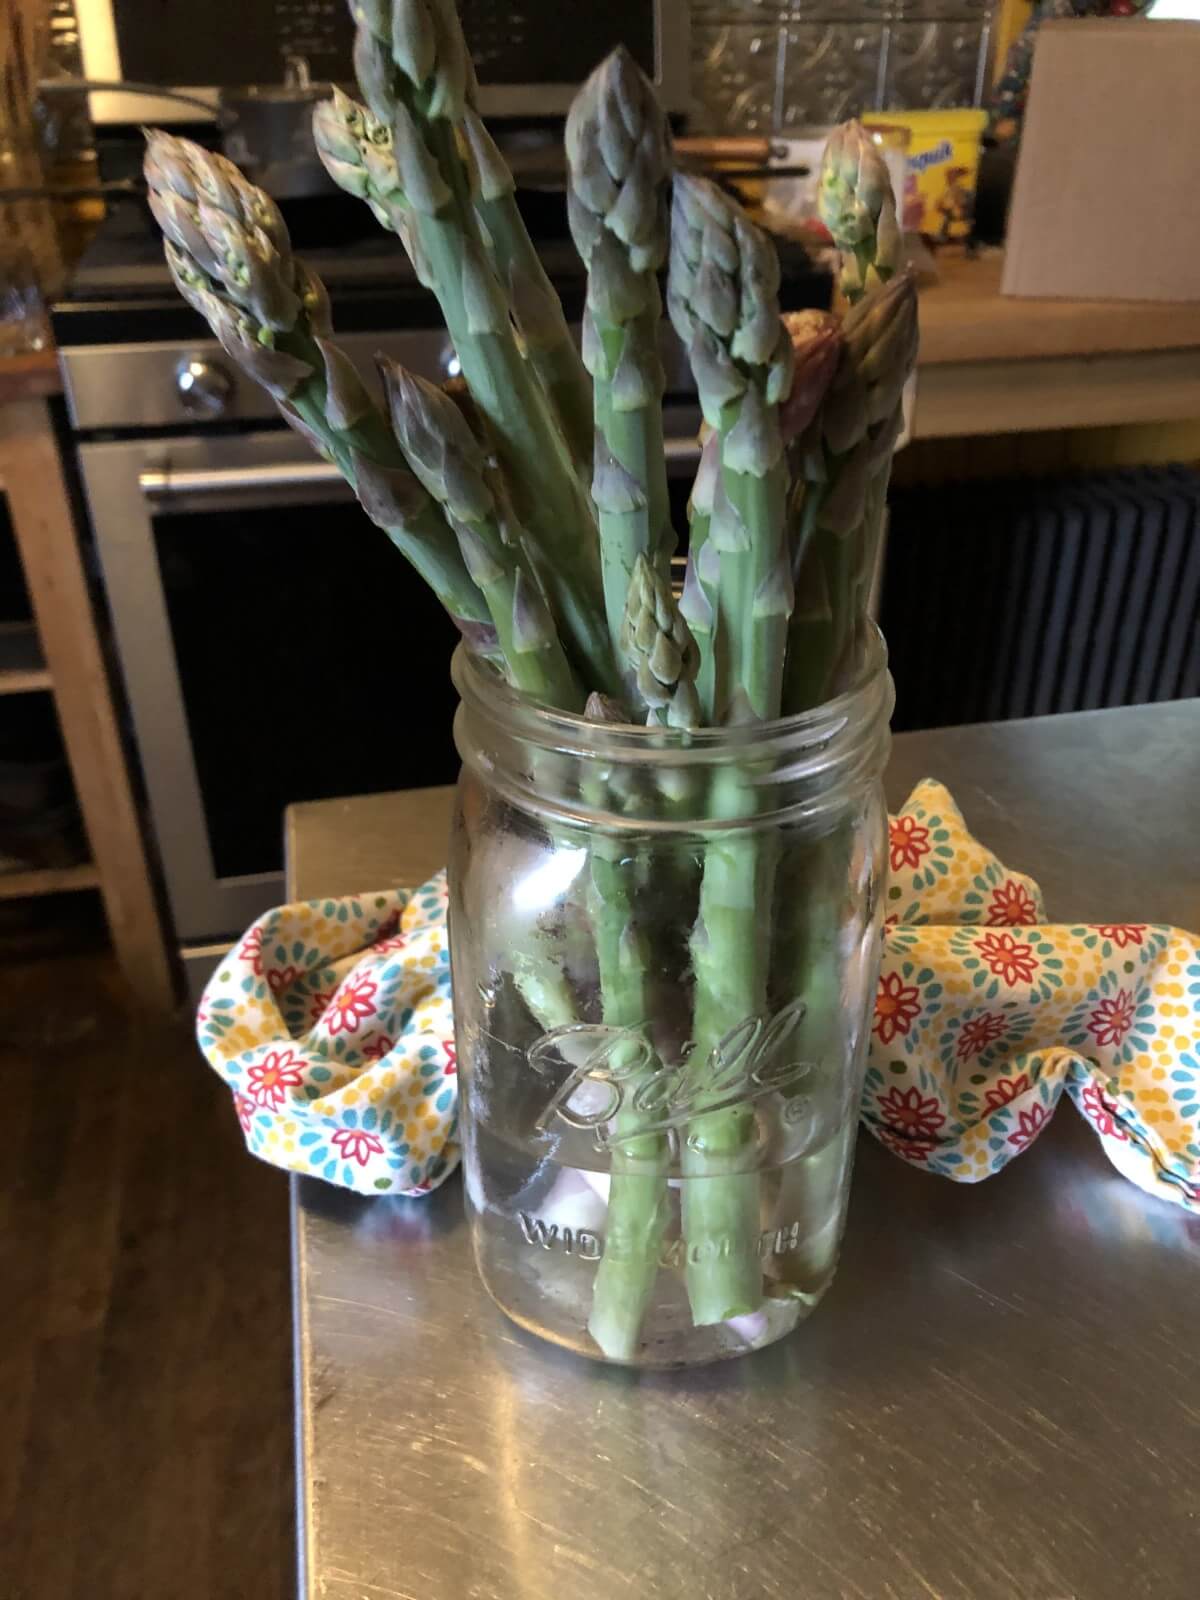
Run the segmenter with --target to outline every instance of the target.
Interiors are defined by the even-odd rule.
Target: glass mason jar
[[[773,723],[686,732],[595,724],[521,700],[487,665],[459,650],[453,672],[461,700],[454,731],[463,763],[450,861],[450,927],[467,1207],[477,1266],[490,1295],[518,1325],[583,1354],[629,1364],[668,1366],[742,1354],[782,1337],[813,1309],[831,1282],[843,1227],[879,952],[887,816],[881,783],[893,694],[881,637],[873,632],[853,687],[820,709]]]

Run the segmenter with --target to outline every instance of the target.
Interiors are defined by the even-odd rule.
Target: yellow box
[[[880,136],[880,143],[902,149],[907,163],[902,225],[906,231],[921,232],[940,242],[965,239],[971,232],[981,140],[987,121],[987,112],[979,109],[935,109],[929,110],[868,112],[861,117],[864,125]]]

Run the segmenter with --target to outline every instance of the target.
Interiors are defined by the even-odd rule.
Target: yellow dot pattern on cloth
[[[1200,940],[1175,928],[1140,924],[1048,925],[1040,889],[1030,878],[1008,869],[971,835],[945,787],[926,779],[889,824],[890,879],[885,943],[872,1026],[862,1112],[866,1124],[887,1147],[914,1164],[960,1181],[975,1182],[1004,1166],[1038,1137],[1065,1091],[1091,1124],[1113,1163],[1143,1189],[1163,1199],[1200,1211]]]
[[[269,1162],[365,1193],[424,1194],[438,1186],[456,1167],[457,1067],[451,1010],[444,874],[419,888],[283,906],[259,919],[236,946],[206,990],[197,1017],[198,1038],[205,1056],[230,1085],[249,1149]]]
[[[1092,1126],[1113,1164],[1144,1190],[1200,1211],[1200,940],[1173,928],[1138,924],[1050,925],[1038,884],[1005,866],[971,834],[947,789],[925,779],[890,823],[884,950],[872,1021],[861,1115],[882,1143],[912,1164],[963,1182],[983,1179],[1035,1142],[1065,1091]],[[419,888],[283,906],[259,919],[232,950],[207,988],[196,1019],[201,1049],[230,1086],[250,1151],[275,1164],[365,1193],[424,1194],[445,1180],[457,1163],[457,1068],[451,1007],[444,873]]]

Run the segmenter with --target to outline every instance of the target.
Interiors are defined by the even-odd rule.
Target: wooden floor
[[[286,1178],[245,1155],[228,1095],[200,1058],[186,1030],[132,1024],[121,1014],[112,964],[81,940],[64,953],[60,936],[20,939],[0,925],[0,1551],[0,1600],[283,1600],[294,1595]]]

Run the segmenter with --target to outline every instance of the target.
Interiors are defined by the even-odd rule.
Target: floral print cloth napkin
[[[861,1115],[876,1138],[909,1161],[960,1181],[974,1182],[998,1170],[1037,1138],[1065,1091],[1092,1126],[1114,1166],[1146,1191],[1200,1212],[1200,939],[1171,927],[1139,924],[1047,925],[1040,889],[1030,878],[1007,869],[972,836],[947,789],[927,778],[890,822],[890,883],[884,954],[876,999]]]
[[[1147,1192],[1200,1212],[1200,939],[1167,926],[1047,924],[1040,889],[1030,878],[1008,869],[970,834],[948,790],[925,779],[890,823],[890,882],[883,962],[875,1001],[862,1111],[867,1126],[891,1151],[927,1170],[972,1183],[998,1170],[1035,1140],[1065,1092],[1089,1121],[1113,1164]],[[457,1082],[450,995],[444,873],[419,889],[286,905],[258,919],[208,984],[198,1015],[198,1039],[206,1058],[230,1085],[249,1150],[269,1162],[365,1193],[426,1194],[456,1167]]]

